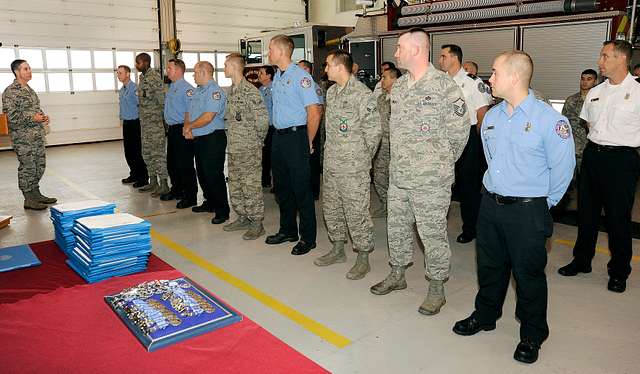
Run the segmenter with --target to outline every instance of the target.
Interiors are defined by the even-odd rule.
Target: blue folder
[[[5,272],[18,269],[40,265],[41,263],[29,246],[30,245],[24,245],[14,246],[0,249],[0,272]]]

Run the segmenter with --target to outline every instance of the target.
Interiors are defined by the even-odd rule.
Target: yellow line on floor
[[[572,247],[575,245],[575,241],[566,240],[562,239],[554,239],[553,242],[556,243],[570,247],[574,248]],[[598,253],[610,255],[610,251],[606,248],[601,247],[597,246],[595,251]],[[632,261],[639,262],[640,262],[640,256],[632,256]]]
[[[293,321],[314,334],[338,348],[343,348],[352,342],[349,339],[332,330],[279,301],[273,297],[265,293],[248,283],[227,272],[221,268],[208,261],[186,247],[173,241],[164,235],[152,230],[152,237],[181,256],[189,260],[201,268],[223,281],[235,287],[270,308]]]

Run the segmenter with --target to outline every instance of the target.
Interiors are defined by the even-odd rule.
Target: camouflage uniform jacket
[[[423,77],[409,86],[410,74],[405,74],[394,83],[391,93],[390,144],[390,183],[402,189],[422,189],[429,185],[447,184],[453,181],[453,167],[463,151],[469,136],[469,116],[462,92],[455,82],[445,73],[436,69],[430,63],[427,71]]]
[[[387,92],[383,90],[379,95],[377,99],[377,108],[380,116],[380,120],[382,129],[382,138],[389,139],[389,124],[391,112],[391,107],[390,96]]]
[[[269,115],[261,95],[258,89],[245,79],[242,79],[238,85],[232,85],[228,92],[227,103],[227,108],[225,112],[225,119],[227,130],[227,153],[256,152],[262,148],[269,124]]]
[[[150,68],[145,72],[140,75],[139,83],[137,89],[137,94],[139,101],[140,116],[156,115],[162,115],[164,104],[164,90],[163,81],[159,72],[154,69]]]
[[[344,87],[335,84],[328,89],[326,96],[326,106],[325,123],[326,139],[324,149],[324,166],[325,170],[336,173],[349,173],[367,171],[371,168],[371,161],[377,149],[380,139],[381,132],[379,115],[376,109],[376,98],[367,87],[353,76],[352,76]]]
[[[2,111],[8,115],[9,129],[12,136],[18,133],[23,133],[29,131],[41,131],[44,136],[44,128],[42,124],[34,121],[33,118],[36,113],[42,112],[38,96],[32,88],[28,86],[23,87],[15,79],[14,82],[6,88],[2,95]]]
[[[579,92],[568,97],[565,102],[561,113],[569,120],[574,138],[575,144],[575,154],[581,156],[586,145],[587,141],[587,134],[588,130],[586,121],[585,121],[579,117],[584,101],[584,96],[583,98]]]

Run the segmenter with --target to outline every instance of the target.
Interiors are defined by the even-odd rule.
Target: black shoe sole
[[[266,244],[272,245],[276,245],[288,242],[295,242],[299,240],[300,239],[296,236],[286,236],[288,237],[284,237],[281,239],[276,241],[270,240],[270,237],[267,237],[265,241]]]
[[[455,329],[455,326],[452,331],[458,335],[465,336],[471,336],[476,334],[481,331],[490,331],[495,330],[496,326],[495,324],[491,325],[481,325],[477,330],[469,331],[460,331]]]
[[[313,249],[316,248],[316,244],[314,243],[310,245],[308,245],[310,246],[301,250],[298,250],[295,248],[291,251],[291,255],[297,256],[300,255],[304,255],[308,253]]]
[[[587,274],[592,272],[592,269],[590,268],[586,269],[582,269],[574,271],[569,272],[561,268],[559,269],[558,270],[558,274],[559,274],[566,277],[571,277],[576,276],[581,273],[583,273]]]

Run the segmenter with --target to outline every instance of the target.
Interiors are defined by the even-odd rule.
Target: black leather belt
[[[504,196],[486,191],[485,190],[485,194],[499,205],[508,205],[516,203],[527,203],[532,202],[537,200],[546,199],[546,197],[522,197]]]
[[[618,146],[602,145],[595,143],[591,141],[588,141],[587,146],[599,152],[607,152],[626,151],[635,150],[635,148],[626,146]]]
[[[294,126],[282,129],[275,129],[276,133],[281,135],[295,132],[299,131],[306,130],[307,126],[306,125],[302,125],[300,126]]]

